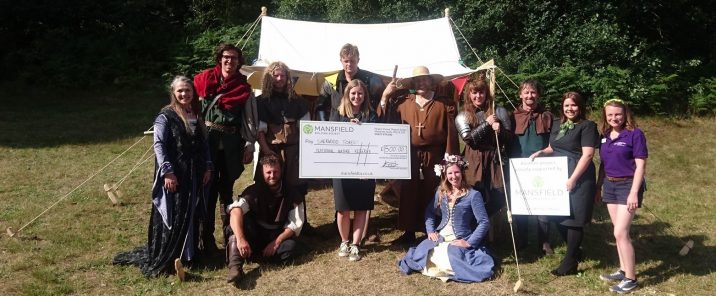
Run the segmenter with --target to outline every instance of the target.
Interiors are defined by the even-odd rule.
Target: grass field
[[[321,236],[302,237],[310,251],[293,265],[282,268],[252,263],[247,266],[248,275],[237,288],[226,283],[221,254],[191,269],[190,281],[180,283],[175,276],[147,279],[134,267],[111,266],[113,255],[145,243],[150,207],[150,192],[153,161],[144,163],[121,184],[121,204],[113,206],[101,188],[104,183],[116,182],[126,175],[151,144],[151,137],[142,138],[142,131],[149,128],[157,111],[167,102],[167,94],[159,92],[118,92],[114,95],[98,94],[25,93],[5,96],[0,113],[0,228],[12,227],[16,230],[52,205],[134,143],[138,145],[23,230],[14,239],[0,234],[0,295],[47,295],[68,294],[91,295],[164,295],[169,294],[226,295],[306,294],[311,295],[363,294],[372,295],[511,295],[517,274],[507,227],[498,227],[492,247],[501,267],[494,280],[477,284],[444,283],[419,275],[404,276],[398,272],[395,263],[405,251],[390,246],[388,242],[400,235],[393,227],[398,211],[384,204],[377,204],[371,223],[380,229],[383,242],[367,245],[367,256],[355,264],[334,255],[339,239],[333,228],[333,208],[332,193],[327,182],[314,182],[308,197],[310,222],[317,226]],[[637,269],[641,287],[634,295],[712,295],[715,286],[716,244],[715,190],[716,143],[714,118],[672,119],[653,117],[639,121],[649,140],[650,155],[647,168],[648,188],[644,208],[639,210],[632,233],[638,261]],[[563,243],[552,233],[557,255],[540,258],[535,246],[519,256],[523,285],[520,295],[608,295],[608,286],[599,280],[599,274],[612,271],[618,262],[609,220],[604,207],[597,207],[593,224],[587,228],[583,246],[586,256],[578,275],[558,278],[549,274],[565,251]],[[687,239],[695,240],[695,247],[687,257],[680,257],[677,253]],[[247,183],[244,175],[234,188],[239,191]]]

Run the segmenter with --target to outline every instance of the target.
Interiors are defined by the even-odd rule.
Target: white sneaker
[[[348,256],[349,261],[358,261],[362,258],[361,257],[359,250],[359,247],[356,245],[351,245],[350,247],[350,251],[349,258]]]
[[[624,294],[628,293],[637,288],[638,285],[636,280],[630,280],[625,278],[618,284],[614,286],[610,287],[610,291],[615,292],[620,294]]]
[[[349,241],[342,241],[339,247],[338,254],[339,257],[344,257],[349,256],[350,252]]]

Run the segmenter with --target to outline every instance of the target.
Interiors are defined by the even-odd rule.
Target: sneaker
[[[621,281],[625,279],[625,274],[621,269],[610,274],[604,274],[600,275],[600,279],[608,282],[612,281],[616,282]]]
[[[349,255],[350,253],[349,241],[342,241],[339,247],[338,254],[339,257],[345,257]]]
[[[359,247],[356,245],[351,245],[350,248],[350,253],[348,257],[349,261],[358,261],[362,258],[361,257],[359,250]]]
[[[615,292],[621,294],[625,294],[630,292],[634,289],[637,288],[637,282],[636,280],[632,280],[625,278],[618,284],[614,286],[610,287],[610,291]]]

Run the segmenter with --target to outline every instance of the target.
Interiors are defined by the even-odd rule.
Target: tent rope
[[[69,196],[78,189],[91,180],[109,166],[129,151],[143,140],[147,135],[143,136],[128,148],[93,174],[88,178],[80,184],[74,188],[66,194],[58,199],[58,200],[43,211],[38,215],[18,229],[16,233],[18,233],[31,224],[46,213],[51,209]],[[153,127],[148,130],[149,132]]]
[[[518,88],[518,85],[505,73],[504,72],[500,67],[496,67],[501,73],[504,76],[513,84],[515,88]]]
[[[145,163],[155,155],[151,153],[148,157],[147,154],[153,149],[153,145],[151,145],[138,160],[130,171],[121,179],[117,182],[116,186],[117,188],[137,169],[143,164]]]
[[[244,44],[240,46],[240,49],[244,50],[243,49],[248,43],[260,20],[262,19],[263,15],[259,15],[249,28],[239,40],[235,45],[235,46],[239,46],[239,43],[240,45],[243,40]]]
[[[450,22],[451,22],[472,52],[481,64],[485,62],[479,57],[474,48],[467,39],[458,26],[450,16],[449,18]],[[516,110],[517,108],[510,98],[506,94],[505,92],[497,82],[494,83],[499,87],[502,93],[510,104]],[[498,69],[501,74],[505,77],[513,84],[516,89],[519,86],[499,67],[494,67]]]
[[[514,110],[517,110],[517,107],[515,105],[506,93],[502,88],[499,83],[495,82],[495,85],[500,89],[502,94],[506,99],[508,103],[512,106]]]
[[[483,61],[478,55],[475,49],[474,49],[460,29],[451,17],[448,17],[448,18],[453,25],[457,30],[459,34],[460,34],[464,41],[468,46],[471,50],[475,56],[481,64],[484,63]]]

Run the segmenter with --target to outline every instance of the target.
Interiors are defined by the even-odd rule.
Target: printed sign
[[[569,193],[566,189],[566,184],[568,177],[568,166],[567,157],[538,157],[533,161],[528,158],[510,158],[510,193],[512,210],[512,214],[527,215],[570,216],[570,210]]]

